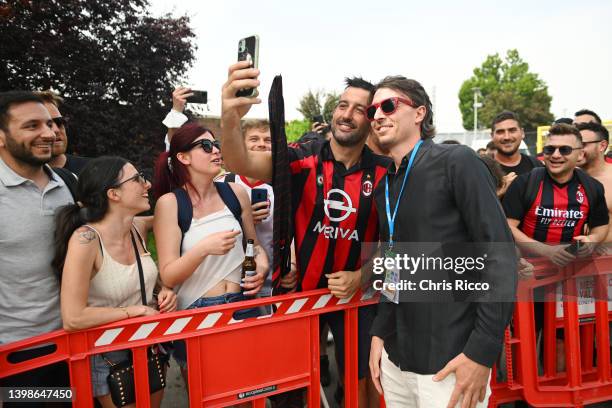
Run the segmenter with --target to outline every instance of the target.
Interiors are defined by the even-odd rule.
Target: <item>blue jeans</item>
[[[198,299],[188,306],[186,310],[194,309],[237,302],[249,299],[244,296],[241,291],[236,293],[227,293],[219,296],[211,297],[203,297]],[[174,358],[182,369],[186,369],[186,346],[185,341],[174,341]],[[258,307],[235,311],[232,317],[236,320],[241,320],[261,316],[259,309]]]

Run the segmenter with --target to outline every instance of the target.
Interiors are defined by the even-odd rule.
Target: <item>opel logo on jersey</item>
[[[373,190],[373,185],[371,181],[367,180],[362,185],[362,192],[365,197],[366,197],[370,196]]]
[[[324,211],[329,220],[333,222],[340,222],[344,220],[349,217],[351,213],[355,213],[357,211],[352,205],[352,201],[349,195],[345,191],[338,189],[332,189],[328,192],[327,197],[324,201]],[[330,210],[336,210],[340,211],[340,217],[334,217],[330,214]],[[338,195],[339,195],[343,198],[340,200],[334,200],[331,198]]]

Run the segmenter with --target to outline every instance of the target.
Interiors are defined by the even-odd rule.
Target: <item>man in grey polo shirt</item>
[[[59,283],[51,267],[54,250],[54,212],[59,207],[73,202],[70,191],[60,177],[56,175],[46,163],[51,160],[54,137],[51,118],[41,99],[30,92],[12,91],[0,94],[0,217],[2,224],[0,231],[0,343],[8,343],[61,328],[59,293]],[[0,380],[0,386],[50,386],[49,382],[59,376],[56,368],[45,367],[24,374]],[[23,351],[23,359],[31,358],[37,350]]]

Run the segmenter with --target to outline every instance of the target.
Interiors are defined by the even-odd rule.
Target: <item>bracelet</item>
[[[126,308],[127,307],[120,307],[120,309],[126,313],[128,319],[129,318],[131,317],[128,312]]]

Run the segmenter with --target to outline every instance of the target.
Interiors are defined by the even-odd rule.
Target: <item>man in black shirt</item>
[[[397,303],[381,301],[372,330],[373,335],[370,356],[370,370],[380,393],[383,389],[387,407],[453,406],[462,401],[466,407],[486,406],[491,368],[500,353],[505,329],[511,317],[516,283],[516,259],[511,236],[488,169],[476,154],[466,146],[434,144],[431,139],[434,135],[432,105],[426,92],[418,82],[397,76],[386,78],[377,85],[372,104],[366,112],[381,145],[389,149],[393,164],[375,192],[375,200],[379,215],[380,237],[383,246],[391,247],[393,243],[413,243],[424,242],[445,244],[502,242],[503,251],[489,252],[483,277],[493,285],[507,288],[509,302],[403,302]],[[396,218],[390,211],[397,207]],[[451,276],[459,271],[450,270]]]
[[[64,100],[52,91],[43,91],[35,93],[44,100],[44,104],[52,118],[53,124],[53,128],[56,138],[53,145],[52,160],[48,163],[51,167],[58,168],[64,168],[68,170],[78,177],[78,176],[89,160],[88,158],[71,155],[66,153],[68,141],[66,131],[66,127],[68,119],[61,114],[59,110],[59,106]]]
[[[530,172],[533,168],[543,166],[537,159],[519,152],[519,147],[525,136],[523,130],[515,113],[508,111],[504,111],[496,116],[492,123],[491,130],[491,137],[497,149],[494,159],[498,162],[506,175],[513,173],[517,176]]]

